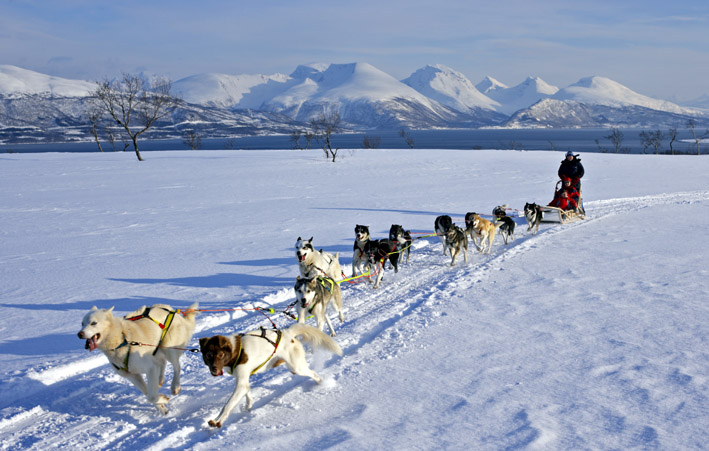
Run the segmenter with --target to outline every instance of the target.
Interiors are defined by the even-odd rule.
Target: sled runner
[[[542,222],[556,222],[564,224],[574,222],[581,219],[586,218],[583,214],[574,210],[564,210],[556,207],[546,206],[542,206]]]

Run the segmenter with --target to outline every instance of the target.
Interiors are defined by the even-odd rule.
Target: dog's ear
[[[97,309],[98,308],[94,305],[91,309],[90,311],[96,311]]]
[[[113,309],[114,311],[115,306],[112,306],[111,308],[107,310],[107,313],[112,315]]]
[[[199,339],[200,348],[203,348],[205,346],[209,339],[208,337],[203,337]]]
[[[313,239],[312,235],[311,238],[307,241],[310,243],[312,243]]]

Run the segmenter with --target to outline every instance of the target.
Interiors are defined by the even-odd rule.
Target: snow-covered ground
[[[212,378],[197,352],[184,355],[183,391],[170,400],[168,416],[161,416],[135,388],[116,375],[102,354],[87,352],[77,336],[82,316],[94,305],[126,313],[146,304],[165,303],[184,308],[196,300],[204,310],[269,306],[282,310],[293,300],[292,288],[297,272],[293,246],[297,238],[313,236],[315,246],[339,254],[348,274],[355,224],[368,224],[375,238],[385,237],[391,224],[400,224],[418,234],[431,233],[435,216],[449,213],[459,224],[467,211],[487,213],[503,202],[521,210],[526,201],[550,202],[562,152],[413,150],[343,151],[339,162],[327,162],[320,151],[250,151],[146,152],[142,164],[130,153],[0,155],[0,318],[0,449],[9,449],[355,449],[705,449],[709,440],[709,263],[705,245],[709,237],[709,160],[705,157],[583,154],[586,221],[565,225],[544,224],[535,237],[518,218],[517,239],[506,247],[498,240],[490,256],[469,252],[469,263],[451,268],[436,237],[416,240],[410,262],[395,275],[387,273],[381,287],[343,284],[345,323],[335,325],[344,356],[308,355],[312,365],[326,380],[319,386],[280,367],[251,379],[255,403],[251,413],[236,408],[220,431],[209,428],[206,422],[218,413],[235,385],[231,377]],[[270,323],[258,312],[201,313],[191,347],[199,337],[240,332]],[[279,328],[291,323],[285,315],[275,315]]]

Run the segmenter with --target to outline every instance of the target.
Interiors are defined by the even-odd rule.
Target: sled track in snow
[[[401,264],[399,274],[387,271],[382,286],[374,291],[369,284],[343,285],[345,323],[336,325],[337,339],[345,354],[340,358],[317,354],[308,358],[325,379],[322,387],[280,369],[252,377],[253,409],[250,413],[233,412],[223,430],[236,435],[240,427],[253,421],[264,421],[274,433],[289,426],[283,420],[305,405],[315,408],[326,399],[328,390],[347,390],[332,382],[352,372],[360,372],[363,365],[395,357],[418,342],[417,337],[426,333],[424,326],[446,312],[447,295],[455,288],[466,288],[485,283],[491,272],[512,264],[516,257],[555,241],[559,234],[568,233],[591,224],[659,205],[697,203],[709,201],[709,191],[694,191],[586,202],[588,216],[586,220],[564,225],[543,225],[537,235],[531,235],[523,218],[518,218],[516,240],[505,246],[498,241],[490,255],[481,255],[471,246],[468,265],[459,258],[456,267],[449,267],[450,257],[442,255],[438,238],[416,241],[409,264]],[[186,353],[183,359],[182,393],[170,400],[168,416],[160,416],[135,388],[113,373],[106,362],[99,364],[95,356],[54,368],[41,373],[17,378],[16,392],[0,409],[0,449],[45,449],[50,447],[115,448],[145,448],[149,442],[152,449],[181,448],[209,441],[210,437],[221,432],[209,429],[205,422],[217,413],[233,390],[234,382],[231,377],[212,378],[206,370],[199,354]],[[196,337],[233,333],[268,325],[260,314],[231,313],[199,316]],[[292,301],[292,290],[282,290],[266,297],[263,301],[281,309]],[[283,315],[273,318],[279,327],[286,327],[293,322]],[[169,366],[167,378],[172,377]]]

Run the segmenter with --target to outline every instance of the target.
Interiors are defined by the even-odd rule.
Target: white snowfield
[[[344,150],[334,165],[318,151],[277,151],[205,151],[145,152],[142,164],[132,153],[0,154],[0,315],[0,449],[400,449],[705,449],[709,440],[709,258],[705,249],[709,234],[709,158],[690,156],[583,154],[586,220],[567,225],[543,224],[537,236],[527,233],[523,218],[517,218],[516,239],[506,247],[498,236],[490,256],[469,250],[469,262],[450,267],[436,237],[415,240],[409,264],[402,264],[397,275],[388,270],[378,291],[367,284],[342,284],[345,323],[339,324],[331,312],[343,357],[318,353],[307,358],[325,381],[321,385],[289,373],[283,366],[251,378],[254,407],[249,413],[237,407],[220,430],[208,427],[235,387],[232,377],[212,377],[198,353],[184,353],[182,392],[171,399],[164,417],[96,351],[90,354],[77,336],[82,316],[94,305],[125,314],[144,304],[166,303],[181,309],[198,300],[202,309],[284,308],[294,300],[292,286],[298,273],[293,246],[298,237],[313,238],[315,247],[338,253],[349,276],[355,224],[369,225],[374,238],[386,238],[391,224],[401,224],[418,237],[432,232],[435,216],[448,213],[459,225],[468,210],[488,214],[500,203],[521,210],[526,202],[549,203],[563,152],[412,150]],[[254,311],[202,312],[191,346],[201,337],[242,332],[271,324]],[[280,328],[293,323],[285,315],[271,316]]]

